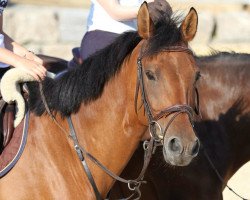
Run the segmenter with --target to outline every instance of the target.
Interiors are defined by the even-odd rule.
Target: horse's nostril
[[[194,156],[198,154],[200,146],[200,143],[198,139],[194,142],[194,144],[191,150],[191,155]]]
[[[175,153],[179,153],[179,154],[183,151],[183,147],[179,139],[175,137],[171,139],[170,138],[168,145],[169,150]]]

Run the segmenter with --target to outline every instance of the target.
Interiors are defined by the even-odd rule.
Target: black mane
[[[92,56],[85,60],[82,65],[65,73],[61,78],[54,80],[47,78],[43,81],[43,88],[47,103],[52,111],[60,111],[62,115],[66,116],[71,114],[72,112],[76,112],[80,106],[81,102],[88,103],[89,101],[97,99],[102,93],[105,83],[119,71],[122,63],[125,58],[135,47],[141,39],[136,32],[127,32],[118,37],[116,41],[102,50],[98,51]],[[45,109],[44,105],[41,99],[38,87],[38,83],[33,82],[28,84],[30,93],[29,102],[30,109],[34,111],[38,115],[44,114]]]
[[[149,44],[145,53],[145,54],[150,55],[157,53],[169,47],[174,46],[181,45],[179,44],[183,43],[182,36],[179,26],[180,22],[179,23],[180,16],[169,15],[169,13],[166,13],[160,17],[155,23],[155,30],[153,35],[149,40]]]
[[[118,73],[125,58],[128,56],[141,40],[137,32],[126,32],[117,38],[112,44],[97,52],[92,56],[85,60],[82,65],[65,73],[61,78],[54,80],[47,78],[43,81],[43,88],[46,99],[47,102],[51,111],[60,112],[63,116],[67,116],[74,112],[77,112],[82,102],[86,104],[91,101],[95,100],[101,96],[105,85],[114,75]],[[147,54],[153,54],[161,50],[165,47],[178,44],[181,40],[181,34],[176,20],[170,18],[170,16],[163,16],[156,24],[154,34],[149,40],[147,48]],[[34,82],[28,84],[30,93],[29,102],[30,109],[38,115],[42,115],[46,110],[42,101],[38,87],[38,83]]]

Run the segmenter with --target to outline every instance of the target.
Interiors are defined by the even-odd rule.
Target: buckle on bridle
[[[146,182],[145,181],[141,181],[129,180],[128,185],[129,190],[133,191],[137,189],[135,188],[139,188],[141,186],[142,182]]]
[[[149,132],[151,137],[157,142],[161,142],[163,140],[164,136],[162,131],[162,127],[160,125],[157,121],[151,121],[149,124]],[[161,134],[159,136],[156,132],[157,128],[159,129]]]

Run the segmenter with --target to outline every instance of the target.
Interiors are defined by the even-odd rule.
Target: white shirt
[[[136,30],[137,26],[136,19],[132,20],[122,21],[118,21],[113,19],[96,0],[91,0],[91,5],[87,23],[87,31],[100,30],[107,31],[120,34],[126,31]],[[138,6],[139,9],[139,7],[143,1],[144,0],[118,0],[120,5],[125,6]]]

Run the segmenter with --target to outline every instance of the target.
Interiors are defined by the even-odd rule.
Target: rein
[[[241,199],[244,200],[250,200],[250,199],[243,198],[243,197],[236,192],[230,187],[228,185],[223,179],[219,172],[213,163],[211,159],[208,154],[203,145],[201,146],[203,146],[203,150],[206,158],[208,161],[210,165],[214,171],[216,175],[223,185],[225,185],[226,189],[227,188],[233,193]]]
[[[122,200],[128,200],[132,198],[137,193],[137,197],[133,200],[137,200],[141,198],[140,186],[142,183],[146,183],[146,181],[143,181],[144,175],[154,152],[156,147],[162,144],[163,139],[168,128],[174,120],[179,114],[184,113],[188,114],[190,122],[193,127],[193,109],[188,105],[176,105],[166,108],[161,111],[155,116],[153,115],[152,110],[148,101],[145,89],[144,84],[143,78],[142,59],[145,55],[140,54],[137,61],[137,82],[135,96],[135,108],[137,114],[137,104],[138,94],[139,88],[141,91],[142,101],[145,109],[148,120],[149,131],[151,137],[149,141],[144,141],[143,147],[144,149],[144,161],[142,169],[139,175],[136,179],[132,180],[127,180],[118,176],[112,172],[103,165],[92,155],[88,152],[79,144],[75,130],[70,116],[67,119],[70,129],[70,133],[68,133],[66,129],[59,124],[55,117],[51,112],[47,103],[43,90],[41,81],[39,83],[39,87],[41,98],[46,110],[50,117],[53,121],[65,134],[70,136],[74,143],[74,147],[80,160],[81,161],[88,179],[91,184],[95,194],[97,200],[103,200],[99,192],[92,175],[87,164],[85,160],[85,156],[89,159],[111,177],[116,180],[127,184],[130,191],[135,192],[127,198]],[[161,125],[156,121],[164,116],[168,116],[174,114],[170,119],[164,130],[159,137],[156,133],[156,125],[162,130]],[[162,50],[162,51],[175,52],[179,52],[184,51],[190,53],[192,51],[186,47],[180,46],[176,46]]]

